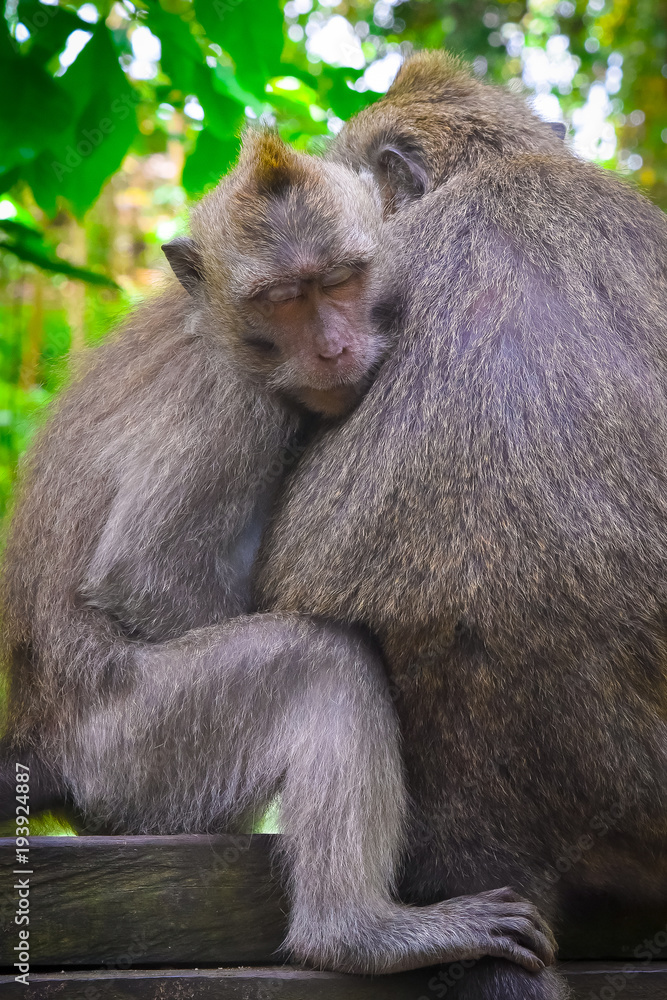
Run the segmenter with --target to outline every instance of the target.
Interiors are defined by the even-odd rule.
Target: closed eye
[[[339,265],[324,274],[320,279],[320,284],[324,287],[332,287],[343,283],[351,278],[355,271],[351,266],[345,265]]]
[[[301,295],[301,287],[298,281],[284,285],[277,285],[268,289],[266,293],[266,299],[273,303],[279,303],[291,300],[297,298]]]
[[[277,351],[276,345],[271,341],[265,338],[259,337],[243,337],[243,344],[263,354],[270,354]]]

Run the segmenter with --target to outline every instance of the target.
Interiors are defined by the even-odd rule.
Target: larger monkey
[[[12,656],[14,742],[57,765],[88,820],[131,834],[233,829],[281,789],[292,907],[287,948],[297,957],[328,968],[386,972],[433,962],[489,954],[506,956],[537,970],[553,953],[534,907],[503,889],[419,909],[400,904],[392,896],[406,810],[397,726],[381,664],[366,643],[351,631],[298,615],[250,615],[249,579],[256,548],[279,476],[281,450],[292,440],[300,421],[299,404],[324,414],[344,414],[358,396],[385,346],[367,317],[381,207],[374,182],[338,165],[296,155],[271,134],[248,137],[238,169],[193,212],[193,236],[165,248],[186,292],[172,289],[134,317],[120,337],[104,345],[83,377],[68,390],[30,457],[28,474],[14,519],[5,560],[6,625]]]
[[[667,892],[667,599],[667,223],[659,210],[608,173],[576,159],[517,98],[484,84],[445,54],[423,54],[408,62],[385,97],[343,128],[331,156],[374,171],[384,192],[387,215],[379,271],[387,281],[374,315],[393,346],[372,388],[346,423],[323,433],[301,461],[263,551],[262,606],[283,612],[306,611],[345,623],[362,623],[378,636],[397,695],[412,812],[401,892],[404,899],[421,904],[507,882],[556,916],[559,863],[583,842],[576,878],[598,886]],[[549,970],[533,978],[509,963],[484,962],[466,974],[459,996],[472,1000],[555,1000],[565,987]]]

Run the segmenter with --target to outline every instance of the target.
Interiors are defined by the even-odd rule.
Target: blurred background
[[[159,245],[184,230],[188,202],[213,186],[234,160],[243,123],[257,120],[277,126],[284,138],[303,150],[318,151],[350,115],[386,91],[403,58],[413,49],[443,47],[466,56],[477,74],[524,93],[545,120],[567,120],[575,152],[626,175],[667,209],[667,0],[494,0],[341,0],[151,0],[69,3],[52,0],[8,0],[0,30],[0,76],[5,96],[0,107],[0,518],[8,507],[18,459],[66,374],[70,353],[98,340],[159,278],[164,265]]]

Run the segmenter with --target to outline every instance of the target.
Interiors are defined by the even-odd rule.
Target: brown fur
[[[665,623],[667,564],[667,225],[660,211],[612,175],[578,160],[515,96],[477,81],[463,65],[443,54],[430,53],[409,61],[386,96],[343,128],[331,156],[375,172],[385,193],[388,215],[378,264],[384,279],[374,316],[393,347],[368,394],[345,424],[320,434],[291,479],[261,558],[260,601],[267,608],[315,613],[340,622],[364,624],[381,641],[401,721],[412,813],[402,888],[403,898],[420,904],[508,881],[556,917],[561,862],[584,835],[593,839],[568,878],[600,882],[596,851],[613,839],[648,867],[667,831],[667,653]],[[550,979],[520,980],[511,967],[490,965],[467,977],[463,996],[483,1000],[553,999],[563,987]]]

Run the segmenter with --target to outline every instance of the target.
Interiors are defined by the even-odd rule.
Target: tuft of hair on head
[[[279,193],[290,186],[304,180],[304,168],[298,156],[280,137],[276,132],[269,129],[248,129],[244,135],[242,148],[238,165],[245,174],[246,170],[260,193],[269,195]]]
[[[432,96],[439,96],[446,85],[469,85],[473,78],[470,68],[459,57],[442,50],[432,50],[417,53],[408,58],[399,71],[387,94],[387,99],[422,97],[426,99]]]

